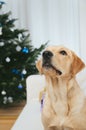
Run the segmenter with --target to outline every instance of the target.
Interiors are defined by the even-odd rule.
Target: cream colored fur
[[[84,95],[77,82],[76,83],[75,75],[81,70],[85,67],[85,65],[79,57],[72,51],[62,46],[51,46],[53,47],[49,47],[45,50],[48,50],[52,52],[53,54],[51,62],[55,68],[61,71],[63,75],[59,75],[53,68],[46,69],[48,68],[42,66],[43,59],[42,61],[42,59],[37,62],[37,67],[40,73],[44,74],[46,78],[46,93],[44,101],[44,104],[42,112],[42,121],[44,126],[44,130],[86,130],[86,100]],[[64,50],[67,52],[67,55],[61,55],[60,51],[61,51]]]

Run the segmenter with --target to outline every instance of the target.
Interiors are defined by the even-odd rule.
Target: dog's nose
[[[50,58],[49,59],[53,56],[53,53],[50,51],[44,51],[42,55],[43,57],[44,58],[48,58],[46,59]]]

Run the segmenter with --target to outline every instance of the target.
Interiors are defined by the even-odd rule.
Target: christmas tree
[[[15,24],[16,19],[10,19],[11,12],[7,12],[7,13],[0,14],[0,106],[8,106],[11,104],[19,103],[20,102],[26,99],[26,87],[25,89],[26,82],[25,84],[27,76],[38,73],[37,72],[37,68],[36,70],[35,62],[37,59],[42,50],[44,49],[45,45],[46,44],[41,45],[40,48],[35,48],[31,45],[30,34],[26,33],[27,31],[28,30],[20,29],[16,29]],[[2,7],[5,3],[1,1],[0,2],[0,10],[2,10]]]

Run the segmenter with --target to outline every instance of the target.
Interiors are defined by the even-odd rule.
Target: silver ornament
[[[10,58],[8,57],[4,60],[6,60],[6,62],[10,62]]]
[[[2,91],[1,92],[2,95],[6,95],[6,91],[4,90]]]
[[[0,42],[0,46],[4,46],[4,42]]]
[[[7,101],[7,97],[6,96],[2,98],[4,99],[2,100]]]
[[[0,35],[2,35],[2,27],[0,27]]]
[[[22,75],[23,73],[25,75],[27,72],[24,68],[22,71]]]
[[[13,98],[12,97],[8,97],[8,101],[9,103],[13,103]]]
[[[19,46],[16,46],[16,51],[19,51],[17,52],[21,51],[22,47],[21,49],[21,46],[17,45]]]
[[[7,100],[6,102],[4,99],[3,104],[7,104]]]

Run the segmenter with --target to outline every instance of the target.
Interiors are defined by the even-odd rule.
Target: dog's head
[[[47,49],[43,52],[41,60],[38,61],[36,65],[40,73],[45,74],[43,75],[48,75],[54,77],[69,75],[70,74],[74,76],[76,74],[80,71],[85,67],[85,65],[81,59],[72,51],[66,48],[67,47],[59,46],[51,46],[47,48],[45,48]]]

